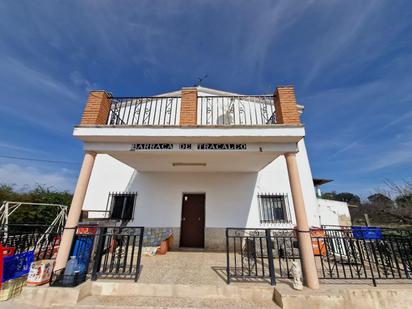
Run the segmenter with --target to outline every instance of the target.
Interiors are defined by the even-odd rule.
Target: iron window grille
[[[287,223],[291,222],[291,217],[290,215],[288,198],[287,194],[278,194],[266,193],[264,194],[258,194],[259,207],[260,223]]]
[[[110,209],[109,213],[112,220],[117,220],[128,221],[133,219],[135,203],[136,201],[137,193],[133,192],[110,192],[108,198],[107,205],[107,209]]]

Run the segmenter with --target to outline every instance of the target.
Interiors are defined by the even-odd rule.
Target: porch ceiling
[[[109,152],[108,154],[122,162],[134,168],[139,171],[162,172],[256,172],[260,170],[280,155],[280,153],[266,152],[250,152],[246,153],[236,152],[227,153],[221,152],[212,153],[210,152],[205,153],[193,152],[186,153],[178,152],[179,153],[159,152],[130,153],[124,152]]]

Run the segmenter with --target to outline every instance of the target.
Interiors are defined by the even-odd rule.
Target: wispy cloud
[[[53,172],[46,172],[45,170],[30,166],[22,166],[14,164],[2,164],[0,167],[0,183],[3,184],[15,185],[18,189],[24,187],[32,188],[38,185],[50,186],[57,190],[65,190],[72,191],[74,188],[74,179],[73,174],[63,169]]]
[[[64,83],[53,78],[45,73],[30,67],[25,64],[21,61],[17,59],[10,56],[0,58],[0,65],[2,68],[2,75],[7,74],[9,78],[13,76],[21,82],[24,82],[31,85],[32,87],[36,87],[38,90],[42,90],[47,93],[53,92],[65,97],[71,100],[79,100],[81,97]]]
[[[358,145],[362,142],[372,137],[380,135],[383,132],[389,128],[407,120],[412,119],[412,110],[410,111],[405,113],[397,118],[394,119],[380,126],[374,130],[371,130],[369,134],[365,134],[360,138],[359,138],[336,151],[334,155],[341,154],[339,153],[345,152],[353,148]],[[412,159],[412,157],[409,152],[409,158]],[[411,152],[412,154],[412,148],[411,150],[410,148]]]

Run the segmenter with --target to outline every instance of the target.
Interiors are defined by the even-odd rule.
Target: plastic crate
[[[359,227],[352,227],[352,231],[353,237],[357,239],[372,240],[382,239],[383,238],[381,228],[375,227],[371,227],[361,226]]]
[[[87,275],[87,273],[77,273],[73,275],[65,275],[64,273],[64,269],[63,269],[53,272],[50,282],[50,286],[53,287],[74,287],[86,281]]]
[[[21,294],[23,288],[26,284],[27,279],[27,275],[19,278],[9,280],[9,281],[4,282],[0,290],[0,301],[5,301],[9,299],[13,298]]]
[[[30,266],[34,259],[34,254],[32,250],[27,252],[20,253],[10,256],[4,256],[2,262],[3,266],[2,282],[6,282],[13,279],[17,279],[28,274],[30,270]]]

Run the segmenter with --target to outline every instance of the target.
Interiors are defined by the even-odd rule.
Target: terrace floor
[[[142,256],[142,270],[138,282],[143,283],[174,284],[207,285],[220,286],[226,286],[226,252],[190,251],[169,251],[166,255],[146,256]],[[262,280],[253,280],[253,282],[243,282],[238,284],[258,284],[264,287],[270,287],[270,282]]]

